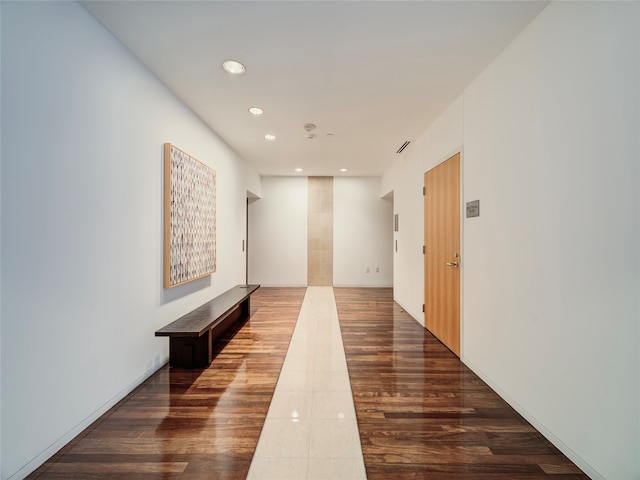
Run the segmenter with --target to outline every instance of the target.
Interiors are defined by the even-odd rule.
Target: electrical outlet
[[[378,273],[380,272],[380,267],[378,266],[376,266],[375,272]]]
[[[367,266],[365,269],[365,273],[370,273],[370,267]]]

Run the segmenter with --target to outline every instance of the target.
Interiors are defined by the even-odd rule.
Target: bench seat
[[[170,358],[169,362],[171,367],[192,368],[207,368],[211,363],[213,356],[213,343],[224,334],[224,332],[236,322],[246,320],[250,314],[250,297],[261,285],[238,285],[165,326],[155,332],[155,336],[168,336],[170,341]]]

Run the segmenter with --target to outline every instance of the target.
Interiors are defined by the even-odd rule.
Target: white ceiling
[[[86,1],[81,3],[228,144],[261,175],[343,175],[337,169],[349,168],[347,175],[381,175],[399,156],[395,151],[407,140],[414,140],[513,39],[549,2],[539,1],[260,1]],[[236,59],[246,64],[247,72],[241,76],[231,76],[220,68],[225,59]],[[315,138],[307,140],[303,124],[316,123]],[[252,117],[246,109],[257,104],[266,111],[261,117]],[[267,132],[278,137],[270,142],[263,139]],[[294,173],[295,166],[305,169],[302,174]]]

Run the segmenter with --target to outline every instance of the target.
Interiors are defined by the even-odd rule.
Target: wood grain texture
[[[156,332],[156,336],[169,336],[169,366],[184,368],[207,368],[213,360],[214,344],[218,339],[223,339],[228,330],[246,320],[250,314],[250,297],[247,293],[247,297],[233,307],[234,297],[230,298],[232,305],[230,309],[226,309],[230,304],[225,301],[223,293],[223,298],[219,297],[187,314]],[[201,321],[209,322],[205,329],[200,328]],[[225,303],[215,306],[210,303],[219,301],[220,299]],[[190,324],[190,317],[194,320],[196,324]],[[257,288],[260,286],[251,286]]]
[[[409,479],[456,480],[527,480],[540,479],[589,480],[581,471],[462,363],[456,356],[395,303],[391,289],[334,288],[335,296],[356,411],[368,480]]]
[[[460,155],[459,153],[424,174],[425,193],[424,201],[425,271],[425,326],[459,357],[460,355],[460,268],[445,265],[449,263],[460,263],[460,235]]]
[[[217,479],[245,479],[247,474],[305,293],[305,288],[263,288],[253,294],[251,300],[251,318],[223,337],[214,345],[214,358],[209,368],[190,370],[164,367],[94,423],[36,471],[28,478],[51,479]]]
[[[368,288],[352,289],[336,288],[335,293],[368,480],[407,479],[451,480],[589,480],[585,475],[458,360],[456,356],[393,302],[392,289]],[[216,344],[215,358],[209,368],[196,370],[163,368],[78,436],[28,478],[35,479],[117,479],[242,480],[246,478],[306,289],[302,288],[261,288],[252,295],[250,320]]]
[[[155,336],[201,336],[212,327],[213,324],[221,320],[247,300],[261,285],[237,285],[184,315],[176,320],[163,327],[155,332]]]

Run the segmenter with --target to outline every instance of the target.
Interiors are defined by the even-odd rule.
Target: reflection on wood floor
[[[471,480],[495,479],[513,480],[538,479],[589,480],[583,473],[474,374],[434,337],[394,303],[391,289],[335,288],[335,295],[353,394],[368,480],[396,479]]]
[[[431,335],[392,302],[392,289],[336,288],[335,294],[368,479],[497,480],[528,480],[550,478],[569,480],[587,480],[586,476],[527,423]],[[247,475],[305,293],[305,288],[261,288],[252,297],[252,318],[217,347],[216,357],[208,369],[191,371],[164,367],[114,407],[29,477],[44,479],[119,479],[244,480]]]
[[[186,480],[223,479],[245,480],[304,296],[306,288],[261,288],[251,297],[251,317],[234,335],[217,345],[215,357],[209,369],[189,370],[163,368],[92,425],[76,439],[29,477],[44,479],[164,479],[177,478]]]

